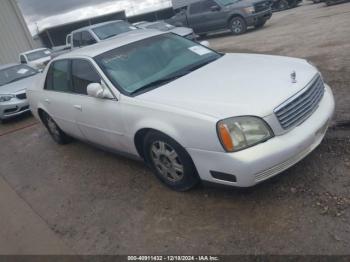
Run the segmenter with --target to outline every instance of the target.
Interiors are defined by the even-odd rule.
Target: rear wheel
[[[233,18],[232,18],[229,24],[230,29],[232,33],[232,34],[237,35],[245,33],[247,29],[247,27],[246,23],[244,19],[240,17],[235,17]]]
[[[278,10],[285,10],[289,8],[289,5],[287,1],[285,0],[281,0],[278,4]]]
[[[56,123],[47,113],[43,112],[42,114],[42,118],[45,125],[48,131],[55,142],[62,145],[70,143],[72,140],[72,138],[63,132]]]
[[[152,168],[155,174],[159,180],[172,189],[178,191],[186,191],[196,186],[199,182],[199,178],[191,158],[185,149],[174,140],[163,134],[155,131],[147,134],[144,140],[144,152],[145,160]]]

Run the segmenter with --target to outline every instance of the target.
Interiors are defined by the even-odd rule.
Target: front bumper
[[[193,149],[187,149],[194,162],[201,179],[209,182],[240,187],[249,187],[257,184],[282,172],[297,163],[309,154],[320,144],[324,137],[331,119],[333,115],[335,106],[332,92],[327,85],[324,96],[315,112],[304,122],[287,133],[273,138],[264,143],[255,146],[238,152],[232,153],[216,152]],[[236,179],[236,183],[225,180],[221,180],[213,177],[211,171],[232,175]]]
[[[20,99],[14,98],[9,101],[5,102],[0,102],[0,119],[6,119],[14,117],[30,111],[29,106],[28,100],[26,99]]]
[[[252,14],[247,17],[246,18],[247,27],[248,26],[254,26],[258,24],[271,18],[272,16],[272,12],[271,8],[268,9],[264,11],[260,11],[262,12]]]

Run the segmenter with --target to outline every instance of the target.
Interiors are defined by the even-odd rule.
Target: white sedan
[[[42,81],[27,92],[33,114],[42,121],[55,141],[60,144],[68,143],[73,137],[113,151],[144,159],[161,181],[174,190],[183,191],[192,188],[202,180],[231,186],[246,187],[252,186],[280,173],[301,160],[320,144],[325,134],[334,111],[334,101],[331,89],[324,83],[321,75],[315,67],[303,59],[250,54],[222,54],[172,33],[140,32],[76,50],[53,60],[42,75]]]

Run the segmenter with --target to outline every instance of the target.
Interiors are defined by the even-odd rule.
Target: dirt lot
[[[321,146],[299,164],[273,179],[249,190],[224,189],[201,187],[187,193],[175,193],[162,186],[141,163],[104,152],[79,142],[75,142],[67,146],[56,146],[42,126],[29,117],[0,125],[0,177],[18,197],[32,212],[33,217],[55,234],[45,236],[45,241],[54,238],[65,245],[61,252],[84,254],[204,254],[350,254],[350,130],[348,125],[350,112],[350,3],[325,8],[322,4],[312,5],[307,3],[298,8],[274,14],[264,29],[250,31],[246,35],[235,37],[223,33],[209,38],[213,47],[221,51],[266,53],[307,58],[317,65],[334,91],[337,104],[334,126]],[[16,252],[31,253],[17,239],[0,233],[0,253]],[[15,234],[21,239],[22,229],[31,228],[31,219],[25,223],[17,216],[7,220],[0,220],[0,228],[9,228],[8,232],[19,223],[24,223]],[[12,202],[0,201],[0,209],[4,212],[14,206]],[[11,250],[3,247],[12,246]]]

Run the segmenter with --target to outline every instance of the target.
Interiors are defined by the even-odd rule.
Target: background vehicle
[[[10,64],[6,65],[0,66],[0,121],[25,113],[30,111],[25,89],[32,85],[36,79],[35,77],[38,73],[38,71],[26,65],[20,64]]]
[[[345,3],[345,2],[349,2],[349,0],[325,0],[327,6],[338,4]]]
[[[119,20],[115,20],[117,21],[112,21],[93,25],[81,28],[72,32],[71,34],[67,35],[66,41],[71,43],[71,48],[81,47],[90,45],[109,39],[118,35],[129,32],[130,31],[138,29],[126,21]]]
[[[271,2],[271,6],[273,11],[280,11],[285,10],[291,8],[293,8],[299,5],[302,1],[303,0],[272,0]],[[316,1],[318,0],[314,0]]]
[[[56,142],[62,144],[69,142],[70,136],[119,152],[143,158],[162,182],[173,189],[181,191],[190,189],[198,183],[200,179],[211,182],[243,187],[252,186],[276,175],[300,161],[320,144],[325,134],[334,111],[334,102],[332,91],[323,81],[317,69],[305,60],[293,58],[252,54],[221,54],[175,34],[141,30],[136,33],[117,37],[113,40],[103,42],[98,45],[75,50],[52,61],[46,72],[46,80],[28,90],[28,95],[33,114],[43,122]]]
[[[196,35],[194,34],[193,29],[185,27],[176,27],[163,21],[157,21],[155,22],[140,22],[133,24],[135,26],[141,29],[151,29],[158,30],[164,32],[171,32],[189,39],[191,40],[195,40],[196,39]]]
[[[45,68],[45,67],[52,58],[52,52],[50,49],[46,48],[38,48],[40,49],[31,50],[20,54],[19,57],[20,63],[29,65],[30,66],[36,69],[41,70]]]
[[[194,32],[202,36],[209,32],[225,29],[231,30],[232,34],[238,35],[244,33],[250,25],[257,28],[261,27],[265,24],[267,20],[271,18],[272,14],[270,5],[270,1],[266,0],[238,1],[240,0],[199,0],[191,2],[186,6],[182,7],[178,13],[167,21],[176,26],[183,26],[192,28]]]

